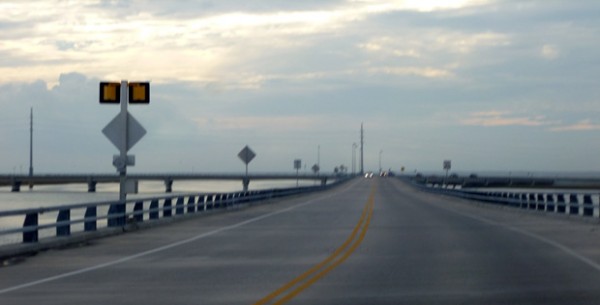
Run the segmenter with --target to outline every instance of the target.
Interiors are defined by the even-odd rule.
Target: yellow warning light
[[[120,83],[114,82],[100,82],[100,103],[117,104],[121,103],[120,102]]]
[[[129,104],[149,104],[150,100],[150,87],[149,82],[131,82],[128,84],[129,88]]]

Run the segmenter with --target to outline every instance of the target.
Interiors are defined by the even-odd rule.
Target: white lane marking
[[[597,271],[600,271],[600,264],[590,259],[579,254],[572,249],[560,243],[537,234],[509,225],[494,221],[489,219],[458,211],[445,207],[433,205],[437,207],[453,213],[495,226],[503,227],[504,228],[516,232],[552,246],[562,251],[572,257],[586,264],[591,267]]]
[[[250,219],[231,225],[220,228],[177,242],[173,243],[150,250],[142,252],[109,262],[69,272],[50,277],[11,287],[0,290],[0,294],[4,294],[15,291],[50,282],[109,267],[133,260],[142,257],[153,254],[193,242],[219,233],[237,228],[252,223],[305,206],[316,203],[317,202],[334,196],[342,192],[344,192],[358,184],[360,180],[358,180],[345,188],[336,192],[320,197],[280,210]]]

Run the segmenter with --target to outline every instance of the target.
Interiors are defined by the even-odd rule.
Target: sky
[[[119,106],[98,104],[99,81],[150,81],[151,104],[128,108],[148,132],[129,152],[137,157],[129,172],[242,172],[245,166],[236,154],[247,144],[258,156],[249,164],[250,172],[294,172],[293,160],[301,159],[307,170],[319,161],[323,173],[343,164],[352,171],[354,143],[360,144],[360,127],[364,124],[364,170],[390,169],[397,171],[442,171],[443,160],[451,160],[453,172],[499,171],[504,172],[600,172],[600,1],[400,0],[211,1],[71,0],[0,1],[0,173],[27,173],[29,165],[29,109],[34,108],[34,169],[36,173],[113,173],[112,156],[119,151],[100,132],[119,112]]]

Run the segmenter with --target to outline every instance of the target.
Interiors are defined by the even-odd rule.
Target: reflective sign
[[[444,160],[443,165],[443,169],[446,170],[450,170],[451,168],[451,160]]]
[[[255,158],[256,154],[247,146],[246,146],[238,153],[238,157],[246,164],[248,164]]]
[[[143,127],[131,114],[127,113],[127,129],[125,126],[120,114],[115,117],[102,131],[102,132],[119,150],[124,149],[128,151],[146,134],[146,130]],[[123,136],[124,138],[126,132],[127,142],[126,147],[123,140]]]
[[[120,83],[114,82],[100,82],[100,103],[117,104],[121,103],[120,102]]]
[[[149,104],[150,98],[150,87],[148,82],[131,82],[128,84],[129,92],[129,104]]]

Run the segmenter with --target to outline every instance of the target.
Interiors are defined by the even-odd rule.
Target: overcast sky
[[[73,1],[0,1],[0,173],[27,172],[29,164],[29,110],[34,109],[34,167],[36,172],[113,172],[112,155],[118,152],[100,131],[119,111],[119,107],[98,104],[99,81],[144,80],[151,81],[151,105],[130,107],[130,111],[149,133],[129,152],[137,157],[132,172],[236,172],[245,169],[236,154],[247,144],[258,154],[249,171],[293,172],[293,160],[299,158],[310,168],[317,160],[318,145],[322,170],[329,172],[342,163],[351,169],[352,143],[359,143],[361,121],[365,129],[365,170],[377,170],[380,155],[383,168],[412,171],[442,170],[442,161],[449,158],[455,171],[600,171],[600,1],[507,1],[431,0],[383,1],[375,0],[137,1]]]

